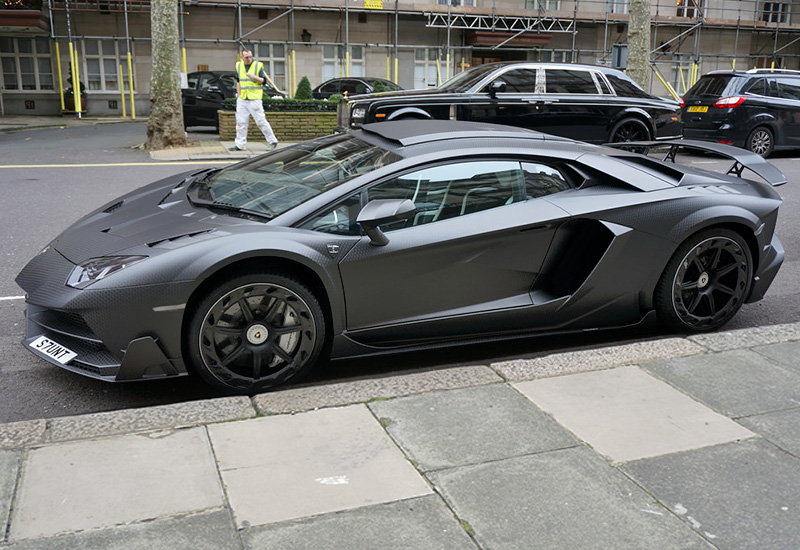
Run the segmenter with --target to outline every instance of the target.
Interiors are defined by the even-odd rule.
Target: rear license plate
[[[693,113],[695,112],[700,113],[704,113],[708,111],[708,107],[706,106],[692,106],[688,108],[688,112]]]
[[[43,336],[41,336],[29,344],[31,348],[57,361],[62,364],[66,364],[72,359],[77,356],[77,353]]]

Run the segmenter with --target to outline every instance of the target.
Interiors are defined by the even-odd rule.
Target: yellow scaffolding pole
[[[680,73],[682,88],[684,94],[685,94],[687,90],[686,83],[684,76],[683,71],[681,67],[678,67],[679,73]]]
[[[349,50],[345,52],[345,76],[349,78],[350,76],[350,55]]]
[[[63,88],[63,78],[62,74],[60,54],[59,45],[56,40],[55,46],[56,50],[57,62],[58,77],[59,85],[59,94],[60,98],[61,110],[64,111],[65,109],[64,97]]]
[[[449,70],[451,61],[449,49],[448,52],[446,56],[445,81],[449,80],[450,78]]]
[[[134,119],[136,118],[135,109],[134,95],[134,91],[132,73],[132,61],[130,51],[128,51],[127,54],[128,78],[129,88],[130,92],[131,112],[131,118]]]
[[[182,72],[187,73],[187,63],[186,48],[182,46]]]
[[[296,60],[296,50],[292,50],[292,89],[290,97],[295,97],[295,91],[297,88]]]
[[[386,78],[387,80],[391,80],[391,60],[389,55],[387,55],[386,60]]]
[[[399,83],[399,61],[397,57],[395,57],[394,62],[394,83],[397,84]]]
[[[122,64],[118,64],[118,68],[119,82],[121,101],[122,111],[122,117],[126,119],[125,89],[124,91],[124,78],[122,70]]]
[[[441,71],[439,57],[437,56],[436,60],[437,80],[437,87],[441,86],[442,81],[441,78]]]

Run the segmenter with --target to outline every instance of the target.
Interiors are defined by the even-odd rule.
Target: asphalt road
[[[209,164],[154,163],[145,151],[135,147],[145,141],[144,123],[56,129],[40,129],[0,135],[0,191],[2,195],[0,249],[0,369],[0,422],[53,417],[195,400],[214,396],[202,383],[191,378],[145,383],[109,384],[63,371],[30,354],[20,345],[24,332],[24,303],[14,278],[27,261],[68,225],[95,208],[124,193],[163,177],[208,166]],[[557,337],[537,338],[421,353],[401,354],[385,358],[338,362],[323,366],[308,382],[378,376],[405,371],[489,362],[515,357],[531,357],[562,349],[584,348],[664,335],[659,327],[644,327],[621,331],[601,331]],[[794,322],[800,317],[800,192],[800,152],[797,157],[783,153],[770,160],[789,177],[789,184],[777,189],[785,199],[777,229],[786,249],[786,261],[764,301],[745,306],[726,328],[743,328]],[[702,155],[682,159],[708,169],[727,167],[728,162]],[[189,139],[214,139],[214,134],[194,134]]]

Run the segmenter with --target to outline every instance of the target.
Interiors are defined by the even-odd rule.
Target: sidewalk
[[[150,151],[149,155],[152,159],[160,161],[186,161],[227,160],[235,162],[265,153],[267,149],[267,143],[263,141],[248,141],[247,151],[231,151],[235,144],[231,141],[220,141],[219,136],[211,134],[204,140],[191,142],[185,147],[154,151]],[[80,119],[75,117],[8,115],[0,117],[0,133],[40,128],[78,127],[105,124],[138,123],[147,122],[147,117],[141,117],[136,119],[117,117],[84,117]],[[279,148],[295,144],[295,142],[279,142]]]
[[[251,397],[231,397],[159,407],[0,425],[0,526],[5,527],[0,549],[409,549],[696,549],[797,548],[800,526],[800,323],[548,355],[544,357],[279,391]]]

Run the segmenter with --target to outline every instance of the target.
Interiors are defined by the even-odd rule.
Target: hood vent
[[[178,248],[190,242],[188,241],[199,241],[215,237],[211,235],[215,230],[213,229],[199,231],[185,234],[155,241],[147,243],[147,246],[151,248],[164,248],[171,249]]]
[[[111,213],[117,210],[123,206],[125,200],[121,200],[111,205],[102,212],[107,213]]]

